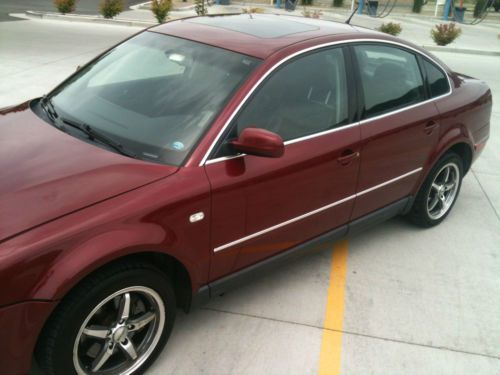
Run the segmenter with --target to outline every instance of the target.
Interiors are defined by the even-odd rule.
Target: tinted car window
[[[280,135],[286,141],[334,128],[348,122],[348,101],[346,75],[342,48],[325,50],[302,57],[289,63],[274,73],[262,86],[237,118],[237,131],[238,135],[245,127],[255,127],[267,129]]]
[[[378,115],[402,108],[409,105],[425,100],[423,81],[421,73],[415,55],[401,49],[393,47],[378,45],[360,45],[354,47],[359,67],[365,105],[364,118],[372,117]]]
[[[446,76],[442,71],[429,61],[425,60],[423,64],[427,74],[427,81],[429,86],[431,97],[436,97],[448,93],[449,89],[449,85],[448,80]]]

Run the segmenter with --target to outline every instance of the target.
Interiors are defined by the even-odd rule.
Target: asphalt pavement
[[[0,22],[7,21],[19,21],[19,18],[10,17],[8,13],[21,13],[27,10],[42,11],[57,11],[53,3],[53,0],[0,0]],[[77,4],[77,12],[83,14],[99,14],[99,5],[101,0],[79,0]],[[126,10],[130,6],[144,2],[144,0],[124,0],[123,2]]]
[[[493,90],[494,106],[491,127],[491,137],[485,150],[463,182],[462,190],[453,211],[441,225],[427,230],[416,228],[401,218],[395,218],[321,252],[301,259],[219,298],[187,315],[180,312],[169,343],[147,375],[230,375],[302,375],[306,374],[351,375],[439,375],[500,374],[500,208],[500,101],[499,57],[449,53],[438,53],[438,57],[457,71],[485,80]],[[17,103],[47,92],[77,67],[108,47],[138,30],[138,28],[53,21],[31,21],[0,23],[0,107]],[[467,37],[477,48],[485,46],[480,35]],[[41,374],[35,365],[30,375]]]

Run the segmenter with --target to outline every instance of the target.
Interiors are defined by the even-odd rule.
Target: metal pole
[[[351,2],[351,6],[350,13],[352,13],[354,9],[354,6],[355,0],[352,0]]]

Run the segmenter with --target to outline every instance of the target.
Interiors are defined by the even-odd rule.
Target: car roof
[[[264,59],[273,53],[285,47],[311,39],[320,37],[331,36],[332,40],[345,38],[349,35],[358,35],[362,33],[367,35],[379,33],[364,30],[344,23],[284,15],[262,14],[233,14],[231,15],[216,15],[187,18],[169,22],[150,29],[152,31],[166,34],[207,44]]]

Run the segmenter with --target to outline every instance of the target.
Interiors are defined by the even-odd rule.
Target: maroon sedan
[[[484,82],[456,73],[421,48],[386,35],[344,24],[282,16],[260,15],[233,15],[184,19],[146,30],[100,55],[45,96],[0,112],[0,357],[2,375],[17,375],[29,371],[33,354],[47,374],[135,374],[144,371],[160,353],[171,332],[177,308],[189,308],[306,251],[326,248],[332,241],[398,214],[407,214],[417,225],[435,226],[448,215],[460,191],[461,181],[488,140],[492,102],[490,90]]]

